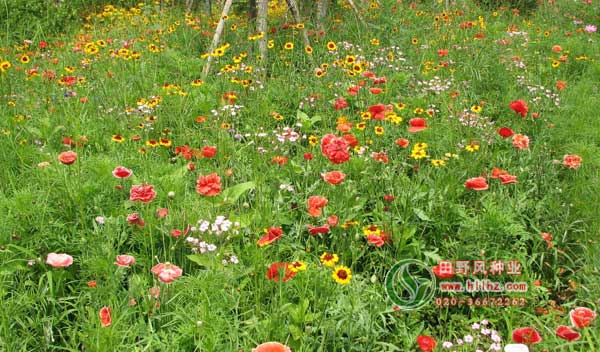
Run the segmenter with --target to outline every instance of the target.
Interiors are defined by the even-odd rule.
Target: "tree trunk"
[[[292,13],[292,14],[296,23],[296,24],[301,23],[303,23],[296,0],[287,0],[289,10],[290,8]],[[310,42],[308,36],[306,28],[302,29],[303,38],[305,46],[310,46]]]
[[[328,9],[329,5],[329,0],[318,0],[317,9],[317,28],[322,31],[325,29],[324,26],[324,21],[327,14]]]
[[[209,56],[207,57],[207,61],[203,69],[203,79],[205,79],[209,73],[211,64],[213,60],[213,52],[217,47],[219,43],[224,29],[225,21],[225,17],[229,14],[232,4],[233,0],[226,0],[222,10],[222,13],[217,26],[211,45],[209,49]]]
[[[266,63],[267,57],[267,35],[268,27],[267,18],[268,0],[258,0],[258,10],[257,27],[258,31],[264,35],[259,39],[259,52],[262,60]]]
[[[248,10],[249,14],[249,18],[250,22],[255,21],[257,16],[257,6],[256,0],[249,0],[248,6],[249,6]]]

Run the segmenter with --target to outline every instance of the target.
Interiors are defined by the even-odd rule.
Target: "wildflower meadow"
[[[1,0],[0,5],[0,351],[390,351],[453,352],[600,351],[600,230],[600,36],[600,0],[325,0],[49,1]]]

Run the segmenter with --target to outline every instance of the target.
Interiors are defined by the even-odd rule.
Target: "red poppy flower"
[[[379,78],[374,78],[373,77],[372,82],[374,85],[383,84],[387,83],[387,81],[386,77],[377,77]]]
[[[350,134],[346,134],[341,137],[341,138],[345,140],[348,144],[350,147],[354,147],[358,145],[358,141],[354,135]]]
[[[271,244],[282,236],[282,229],[280,228],[271,227],[267,230],[267,234],[260,239],[258,240],[257,244],[261,247]]]
[[[421,118],[414,118],[409,120],[410,127],[408,129],[409,132],[414,133],[425,129],[428,128],[427,122],[425,119]]]
[[[345,162],[349,160],[350,156],[349,151],[349,144],[345,139],[337,137],[332,134],[328,134],[323,137],[321,143],[321,151],[332,163],[336,164],[340,164]]]
[[[316,227],[312,225],[307,225],[308,229],[309,229],[309,233],[311,236],[315,236],[317,234],[325,234],[329,232],[330,231],[330,227],[328,225],[324,225]]]
[[[62,164],[66,165],[70,165],[74,163],[76,161],[77,157],[77,153],[76,153],[72,151],[67,151],[59,154],[58,159]]]
[[[514,111],[524,117],[526,116],[529,110],[528,106],[524,100],[515,100],[509,104],[509,107]]]
[[[321,208],[327,205],[328,204],[328,200],[324,197],[320,196],[311,196],[308,200],[309,214],[314,217],[318,216],[322,214],[322,212]]]
[[[510,128],[506,127],[502,127],[498,129],[498,134],[504,138],[508,138],[512,136],[514,133]]]
[[[500,179],[502,184],[508,184],[517,183],[517,177],[513,175],[505,174],[507,175],[499,175],[499,179]]]
[[[145,224],[143,220],[141,218],[138,213],[132,213],[127,216],[127,220],[130,226],[131,225],[137,225],[141,227],[143,227]]]
[[[139,201],[145,203],[149,203],[155,198],[157,194],[152,185],[142,184],[138,185],[133,185],[130,190],[130,201]]]
[[[211,158],[215,156],[217,152],[217,148],[214,146],[204,146],[201,150],[202,155],[207,158]]]
[[[346,100],[342,97],[341,97],[334,101],[334,109],[337,110],[341,110],[349,106],[349,105]]]
[[[410,142],[407,139],[403,138],[397,138],[394,143],[402,148],[407,148]]]
[[[364,71],[361,75],[366,78],[374,78],[375,76],[375,74],[370,71],[366,70],[368,71]]]
[[[505,170],[504,170],[494,167],[492,170],[492,174],[490,177],[494,179],[500,178],[501,175],[508,175],[508,172]]]
[[[580,157],[581,156],[568,154],[563,157],[563,165],[567,167],[567,168],[576,169],[580,167],[581,165],[582,158]]]
[[[579,332],[575,331],[568,327],[563,325],[560,325],[556,330],[556,336],[560,338],[564,339],[568,341],[573,341],[578,340],[581,336]]]
[[[259,345],[250,352],[291,352],[290,348],[278,342],[268,342]]]
[[[585,307],[577,307],[569,312],[570,319],[573,326],[578,328],[582,328],[587,327],[594,321],[597,315],[595,311]]]
[[[289,262],[281,262],[277,263],[272,263],[266,273],[267,278],[272,281],[279,282],[280,280],[280,275],[284,275],[283,282],[285,282],[289,280],[295,276],[296,272],[289,269]],[[282,271],[280,274],[280,269]]]
[[[513,341],[517,343],[522,343],[528,345],[536,344],[542,341],[542,339],[538,332],[534,328],[528,327],[519,328],[514,330],[512,336]]]
[[[328,217],[327,218],[326,220],[329,225],[333,227],[337,226],[337,225],[339,221],[338,217],[336,215],[332,215]]]
[[[374,245],[379,248],[380,247],[382,247],[385,243],[385,241],[383,237],[379,235],[375,234],[372,234],[367,236],[367,240],[370,244]]]
[[[335,185],[339,184],[344,180],[346,176],[347,175],[340,171],[333,171],[327,173],[321,174],[321,177],[327,182],[333,185]]]
[[[440,263],[432,268],[432,271],[437,278],[443,279],[450,278],[454,276],[454,271],[453,269],[449,270],[442,270]]]
[[[424,335],[421,335],[417,337],[417,342],[421,351],[424,352],[429,352],[433,351],[437,344],[437,343],[433,337]]]
[[[101,326],[103,327],[107,327],[111,325],[112,324],[111,313],[111,308],[106,306],[104,306],[104,307],[100,309],[99,314],[101,322]]]
[[[528,149],[529,147],[530,140],[528,136],[521,134],[517,134],[513,135],[512,140],[513,146],[517,149]]]
[[[119,166],[115,168],[112,173],[114,177],[124,179],[122,178],[127,178],[131,176],[132,172],[131,170],[126,168],[122,166]]]
[[[469,189],[471,189],[477,191],[487,190],[489,187],[487,183],[487,180],[483,177],[474,177],[476,178],[471,178],[466,181],[465,183],[465,187]]]
[[[313,155],[310,153],[306,153],[303,155],[304,159],[308,161],[313,159]]]
[[[221,186],[222,188],[220,177],[215,173],[204,176],[200,176],[197,181],[196,189],[197,193],[201,195],[210,197],[215,196],[221,193]]]
[[[371,106],[367,109],[371,114],[371,118],[378,120],[384,120],[385,118],[386,106],[383,104],[378,104]]]
[[[350,95],[356,96],[358,94],[360,87],[361,86],[356,85],[351,87],[350,87],[347,92]]]
[[[369,91],[373,94],[375,95],[380,94],[383,90],[380,88],[376,87],[372,87],[368,89],[370,90]]]
[[[447,55],[448,55],[449,51],[448,49],[439,49],[437,52],[438,56],[443,57]]]

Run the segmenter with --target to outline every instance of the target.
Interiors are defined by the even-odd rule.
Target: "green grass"
[[[491,13],[469,2],[444,16],[443,4],[406,4],[383,1],[379,8],[361,9],[364,23],[340,2],[329,16],[324,37],[311,35],[313,55],[305,54],[300,30],[281,25],[289,22],[283,6],[270,7],[269,60],[257,60],[257,42],[247,38],[255,32],[242,13],[229,17],[223,41],[229,45],[201,86],[190,84],[200,76],[216,18],[209,19],[200,11],[187,15],[175,5],[106,8],[54,31],[45,29],[50,18],[12,31],[16,38],[3,37],[0,53],[0,213],[0,351],[70,351],[149,350],[248,351],[265,341],[280,341],[295,351],[415,351],[419,334],[433,336],[439,344],[472,334],[471,324],[486,319],[507,344],[515,327],[534,326],[544,339],[532,351],[593,351],[600,343],[597,321],[581,331],[582,339],[570,343],[554,335],[558,325],[570,325],[568,312],[575,307],[599,307],[598,217],[600,153],[600,123],[596,117],[600,74],[598,34],[583,31],[585,24],[597,24],[598,5],[569,2],[541,6],[534,13],[516,16],[509,8]],[[420,260],[431,268],[443,260],[517,260],[522,266],[522,276],[490,276],[491,280],[527,282],[529,291],[517,294],[456,294],[457,299],[525,298],[523,307],[438,307],[434,302],[416,311],[398,311],[384,290],[385,275],[395,262],[408,258]],[[347,162],[333,165],[321,151],[321,139],[328,134],[352,134],[358,141]],[[324,252],[335,253],[353,275],[347,285],[338,284],[320,258]],[[273,263],[302,261],[307,267],[285,282],[270,280],[266,273]],[[201,196],[195,188],[199,176],[218,173],[223,189],[216,197]],[[160,282],[150,268],[167,261],[183,269],[183,275],[170,284]],[[150,183],[158,194],[149,204],[128,200],[131,186]],[[529,149],[519,150],[496,132],[502,126],[530,137]],[[199,231],[203,219],[213,224],[220,215],[238,224],[221,235]],[[394,113],[384,120],[362,117],[374,104],[391,104]],[[71,254],[73,265],[55,269],[45,262],[51,252]],[[307,201],[316,194],[329,199],[320,216],[310,216]],[[256,244],[269,227],[280,227],[284,235],[264,248]],[[217,250],[195,255],[187,236],[215,245]],[[517,183],[505,185],[490,176],[496,167],[517,176]],[[338,169],[347,175],[340,185],[328,185],[320,174]],[[486,177],[490,189],[476,192],[464,186],[468,178]],[[308,226],[326,225],[334,214],[340,221],[326,234],[310,235]],[[386,243],[380,248],[367,241],[366,234],[374,224]],[[519,98],[530,106],[526,119],[512,111],[508,105]],[[407,132],[410,118],[425,118],[429,127],[417,133]],[[582,156],[581,168],[570,169],[561,164],[566,153]],[[129,269],[115,266],[116,255],[134,255],[136,262]],[[57,156],[68,149],[78,153],[73,165],[61,165]],[[103,328],[98,311],[104,306],[112,309],[112,325]],[[133,170],[131,178],[119,180],[110,173],[119,165]],[[215,158],[201,156],[203,146],[217,146]],[[349,107],[335,111],[334,100],[344,96]],[[137,212],[145,226],[130,224],[127,217]],[[418,143],[426,143],[426,158],[416,158]],[[387,80],[375,86],[364,70]],[[287,127],[298,136],[279,142]],[[405,150],[394,142],[400,137],[411,141]],[[355,97],[347,92],[354,85],[364,85]],[[352,76],[353,65],[343,64],[351,55],[358,64]],[[475,346],[455,347],[447,351],[473,351]],[[189,228],[193,230],[176,238],[172,231]],[[197,150],[186,160],[182,146]],[[540,235],[552,234],[551,247]],[[58,83],[73,75],[73,85]],[[317,25],[307,20],[306,29],[313,31]],[[329,51],[326,43],[334,42],[338,49]],[[379,94],[369,93],[371,87],[383,88]],[[294,50],[283,49],[287,42],[294,42]],[[232,106],[226,93],[236,92]],[[318,67],[327,72],[322,78],[316,75]],[[444,87],[432,91],[435,79]],[[558,80],[566,83],[566,89],[557,89]],[[471,153],[465,146],[480,146]],[[164,207],[169,215],[156,215]]]

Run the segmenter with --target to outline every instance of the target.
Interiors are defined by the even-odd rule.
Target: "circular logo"
[[[429,267],[419,260],[411,259],[404,259],[393,265],[387,274],[385,280],[385,288],[386,292],[392,301],[403,310],[413,310],[418,309],[429,303],[435,293],[436,282],[435,277]]]

